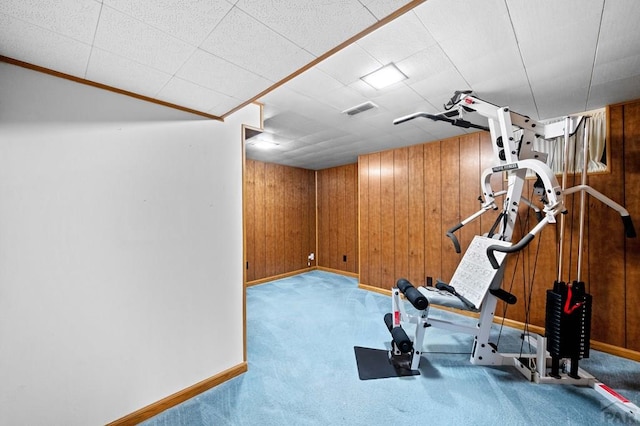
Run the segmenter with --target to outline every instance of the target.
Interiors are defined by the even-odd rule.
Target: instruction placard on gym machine
[[[449,284],[455,288],[456,292],[473,304],[478,309],[495,276],[498,271],[492,267],[487,255],[487,248],[492,245],[498,245],[507,247],[511,246],[511,243],[482,236],[475,236],[464,255],[453,276]],[[506,253],[494,251],[494,255],[501,266],[506,256]]]

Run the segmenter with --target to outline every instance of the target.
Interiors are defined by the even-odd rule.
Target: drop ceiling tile
[[[309,53],[237,8],[233,8],[230,12],[200,46],[200,48],[221,58],[273,81],[278,81],[289,75],[315,59],[315,57]],[[242,31],[237,30],[242,27]]]
[[[317,99],[336,109],[336,113],[341,113],[345,110],[361,104],[367,101],[367,98],[363,97],[360,93],[351,88],[346,86],[343,86],[325,93]]]
[[[316,68],[312,68],[307,71],[299,75],[287,83],[288,88],[301,94],[309,96],[313,98],[320,97],[327,92],[344,86],[342,83],[325,73]]]
[[[575,59],[585,57],[589,67],[593,61],[603,5],[603,0],[567,0],[559,2],[552,0],[542,0],[535,2],[525,2],[508,0],[507,4],[524,61],[528,68],[538,63],[542,63],[551,68],[556,61],[568,57]]]
[[[375,136],[379,134],[381,129],[386,126],[390,126],[393,118],[389,116],[387,111],[370,110],[349,118],[349,119],[336,127],[348,133],[357,135],[363,138],[367,138]]]
[[[246,99],[240,99],[232,97],[228,97],[217,92],[216,91],[216,96],[219,96],[219,102],[217,102],[215,107],[205,111],[206,112],[213,115],[222,116],[226,114],[230,111],[237,107],[246,102]]]
[[[173,75],[195,50],[193,46],[114,9],[104,6],[101,15],[94,43],[95,46],[102,49],[136,61],[142,64]]]
[[[508,2],[515,32],[519,42],[522,60],[527,68],[527,74],[541,117],[545,117],[568,114],[586,107],[589,84],[591,80],[600,24],[603,0],[573,1],[558,2],[546,0],[538,2]],[[557,91],[550,88],[563,87],[566,93],[563,97],[558,98]],[[538,22],[546,22],[544,31],[540,31]],[[567,15],[573,18],[566,19]]]
[[[598,46],[593,73],[592,85],[587,106],[590,109],[598,107],[602,105],[630,100],[638,97],[638,83],[640,72],[640,28],[637,23],[637,18],[640,13],[640,2],[625,0],[618,2],[605,2]]]
[[[434,74],[447,73],[458,73],[450,59],[446,55],[439,45],[431,45],[397,63],[398,68],[408,77],[406,83],[412,85],[424,79],[431,78]]]
[[[362,77],[385,65],[375,59],[361,47],[356,43],[354,43],[319,63],[316,67],[317,68],[344,84],[348,85],[358,80]]]
[[[150,97],[154,97],[159,90],[169,81],[171,75],[154,69],[115,54],[97,48],[93,48],[86,75],[87,79]]]
[[[274,139],[275,143],[278,143],[283,153],[289,153],[294,150],[304,145],[297,140],[282,138],[276,136]]]
[[[591,87],[590,96],[585,110],[590,110],[621,102],[637,99],[640,99],[640,75],[635,75],[630,77],[598,84]]]
[[[89,45],[68,37],[54,33],[46,29],[0,13],[0,54],[8,57],[82,78],[84,77],[91,49]]]
[[[104,4],[118,10],[168,34],[195,46],[199,45],[233,7],[233,3],[225,0],[165,0],[143,1],[119,0],[103,0]]]
[[[296,139],[310,133],[316,133],[324,129],[324,125],[314,120],[302,115],[290,111],[270,118],[264,122],[265,128],[283,137],[290,139]]]
[[[202,50],[198,49],[175,75],[183,79],[230,96],[247,100],[271,86],[272,82],[256,74],[250,72]]]
[[[417,126],[422,128],[432,136],[432,139],[425,142],[431,142],[448,138],[460,135],[466,134],[463,128],[453,126],[449,124],[442,122],[436,122],[429,120],[422,120],[420,121],[415,121]]]
[[[212,90],[181,79],[173,76],[168,82],[157,94],[158,99],[168,102],[186,106],[193,109],[204,111],[217,115],[222,115],[242,102],[239,100]]]
[[[346,135],[347,133],[339,129],[330,127],[329,128],[325,128],[318,132],[308,134],[298,139],[302,143],[307,145],[311,145],[316,143]]]
[[[596,85],[612,81],[616,81],[635,76],[640,75],[640,51],[635,55],[627,56],[621,59],[606,62],[596,63],[592,80],[592,84]]]
[[[432,36],[415,14],[411,11],[388,23],[379,30],[373,32],[358,41],[358,45],[366,51],[378,61],[385,65],[391,62],[398,62],[436,43]]]
[[[459,10],[465,15],[455,16],[463,22],[473,22],[468,25],[461,25],[457,27],[454,36],[440,30],[433,35],[439,42],[447,58],[451,61],[453,68],[450,72],[457,74],[465,81],[460,83],[472,90],[489,89],[501,84],[514,87],[528,84],[527,77],[518,48],[517,42],[512,30],[508,14],[503,2],[498,3],[494,2],[486,7],[491,11],[478,9],[479,3],[472,4],[469,10]],[[463,90],[459,88],[453,90]]]
[[[509,0],[428,0],[394,23],[382,27],[362,41],[341,50],[304,75],[263,97],[265,117],[271,119],[275,137],[281,140],[280,151],[260,154],[269,161],[316,169],[343,164],[357,154],[444,138],[467,132],[444,123],[421,119],[394,127],[389,121],[411,111],[439,112],[455,90],[473,89],[480,98],[538,118],[548,118],[640,97],[640,26],[636,24],[640,3],[636,0],[541,0],[535,3]],[[295,53],[307,49],[302,56],[314,58],[406,3],[395,0],[337,0],[321,4],[291,0],[163,0],[145,3],[126,0],[105,0],[95,42],[109,46],[110,54],[95,48],[88,68],[89,46],[98,23],[90,11],[100,7],[102,0],[57,2],[4,0],[0,5],[0,54],[82,77],[104,78],[107,84],[120,78],[125,89],[150,67],[138,92],[149,94],[169,75],[178,68],[177,76],[157,92],[160,98],[220,115],[261,92],[298,60]],[[384,91],[376,91],[358,78],[399,56],[398,66],[410,78]],[[372,100],[381,107],[351,118],[340,113],[343,104]],[[170,48],[167,61],[156,58],[164,47]],[[210,35],[205,47],[216,56],[195,48]],[[84,45],[57,33],[88,40]],[[107,71],[124,71],[126,76],[107,76]],[[175,53],[192,44],[185,56]],[[126,21],[116,25],[112,16]],[[428,38],[414,36],[425,30]],[[8,15],[20,15],[15,21]],[[427,42],[417,50],[419,42]]]
[[[246,155],[248,159],[258,161],[269,163],[276,163],[278,164],[289,165],[282,161],[282,156],[281,152],[273,152],[273,150],[267,150],[255,147],[250,144],[246,146]]]
[[[546,79],[531,79],[531,87],[538,110],[539,118],[544,119],[569,114],[579,111],[583,111],[586,107],[589,91],[590,75],[585,75],[585,70],[578,67],[574,67],[568,64],[564,67],[560,64],[558,67],[558,73],[551,75]],[[562,86],[562,90],[557,89]]]
[[[380,93],[372,98],[373,102],[384,108],[389,110],[402,112],[408,110],[413,110],[414,107],[425,100],[409,86],[405,84],[401,84],[396,87],[380,91]]]
[[[348,85],[352,89],[356,91],[366,98],[370,98],[377,95],[378,90],[374,88],[370,85],[359,79]],[[394,83],[398,85],[403,83]],[[390,86],[393,87],[394,85]]]
[[[633,0],[618,0],[614,2],[605,2],[600,30],[598,49],[596,59],[596,66],[602,63],[605,63],[640,54],[640,25],[638,25],[638,18],[640,15],[640,2]]]
[[[267,119],[282,110],[291,109],[306,110],[307,106],[311,105],[317,101],[305,95],[296,92],[290,89],[286,83],[284,86],[281,86],[275,90],[268,93],[258,100],[265,105],[264,118]]]
[[[423,129],[416,126],[412,123],[402,123],[404,124],[394,126],[393,133],[394,137],[399,138],[409,144],[413,145],[433,140],[434,138],[432,135]]]
[[[297,114],[302,115],[310,119],[324,123],[325,127],[335,127],[335,121],[340,121],[344,117],[336,118],[342,114],[336,114],[336,109],[314,99],[297,93],[284,87],[281,87],[276,90],[268,94],[259,101],[265,105],[264,110],[265,121],[270,118],[282,113],[293,112]]]
[[[362,4],[379,20],[383,19],[410,2],[405,0],[361,0]]]
[[[464,79],[454,68],[449,70],[435,74],[430,78],[421,80],[414,84],[409,84],[413,89],[427,101],[436,108],[436,111],[442,111],[442,106],[449,100],[456,90],[465,90],[472,89],[468,83]]]
[[[480,98],[495,105],[502,106],[506,106],[518,113],[529,116],[534,119],[540,119],[534,100],[531,89],[527,83],[521,86],[503,84],[493,82],[484,82],[474,86],[474,93]]]
[[[466,62],[463,66],[458,65],[458,69],[470,86],[475,89],[478,83],[489,82],[506,85],[505,89],[510,86],[519,86],[528,83],[527,76],[518,51],[509,47],[504,49],[498,48],[491,52],[485,55]]]
[[[0,4],[0,12],[53,32],[90,44],[92,41],[100,13],[101,6],[99,2],[82,0],[3,0]]]
[[[449,56],[454,63],[459,65],[482,56],[492,51],[498,46],[502,48],[508,44],[517,49],[516,41],[512,29],[508,11],[503,0],[485,0],[481,2],[473,0],[459,0],[454,2],[443,0],[430,0],[413,9],[415,13],[427,28],[432,36]]]
[[[586,110],[588,89],[587,87],[583,87],[561,93],[558,93],[556,86],[548,86],[537,89],[534,93],[536,100],[536,104],[539,112],[539,116],[541,120],[564,116],[570,114]]]
[[[341,0],[322,2],[301,2],[297,0],[238,0],[236,6],[275,31],[316,56],[320,56],[375,23],[377,19],[357,0]]]
[[[367,117],[363,117],[363,125],[374,129],[375,133],[379,134],[383,134],[393,132],[395,126],[392,122],[400,115],[395,111],[382,110],[376,115],[371,115]],[[414,112],[412,108],[410,112]]]

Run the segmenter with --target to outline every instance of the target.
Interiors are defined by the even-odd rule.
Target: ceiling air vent
[[[342,113],[352,116],[377,107],[377,105],[372,102],[368,101],[366,102],[358,105],[343,111]]]

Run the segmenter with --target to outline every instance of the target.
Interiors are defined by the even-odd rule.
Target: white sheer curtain
[[[597,172],[606,170],[607,166],[602,160],[605,151],[606,141],[606,110],[602,109],[587,114],[590,118],[587,123],[589,133],[588,142],[588,172]],[[534,140],[534,150],[546,153],[548,154],[547,163],[555,173],[562,173],[564,161],[564,137],[547,140],[541,139]],[[577,132],[570,138],[568,156],[567,169],[569,173],[581,172],[583,167],[583,155],[584,127],[582,124]]]
[[[589,122],[589,158],[588,171],[603,171],[607,169],[607,165],[601,161],[605,152],[606,140],[606,110],[600,110],[591,115]]]

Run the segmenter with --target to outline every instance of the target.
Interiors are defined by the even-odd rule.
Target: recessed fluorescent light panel
[[[365,76],[361,77],[362,80],[376,89],[382,89],[395,83],[399,82],[408,78],[408,77],[401,72],[393,63],[387,65]]]
[[[263,150],[270,150],[275,148],[279,145],[277,143],[269,141],[258,139],[252,144],[255,148],[257,148]]]

